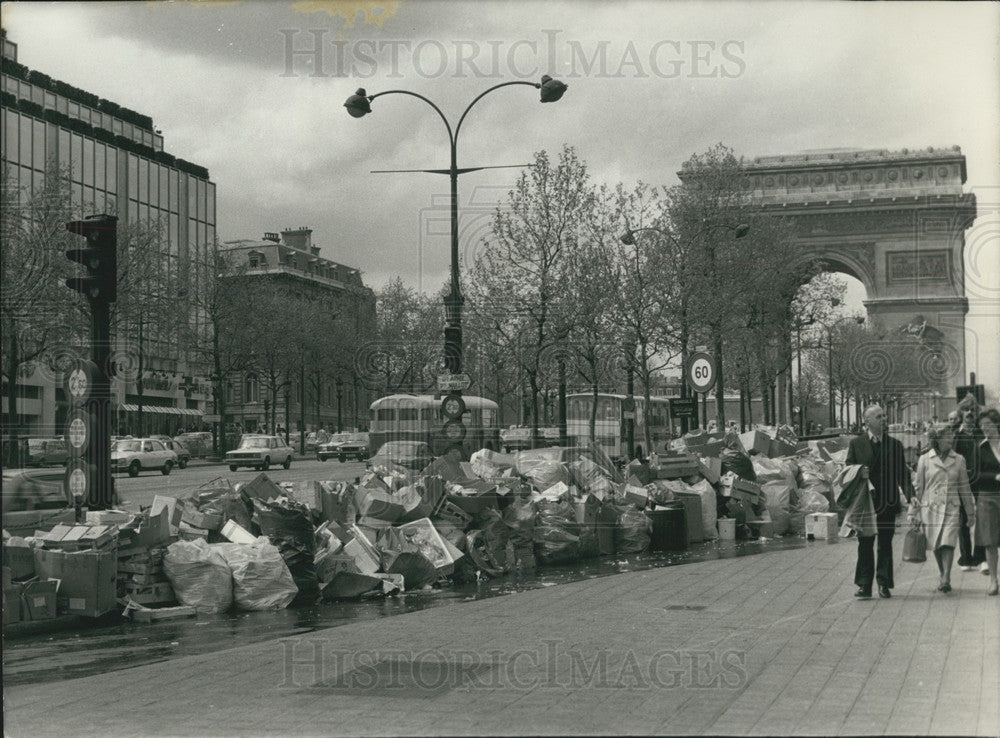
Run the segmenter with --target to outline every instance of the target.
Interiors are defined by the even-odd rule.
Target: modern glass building
[[[73,214],[116,213],[120,226],[146,225],[159,230],[161,285],[173,285],[175,276],[198,285],[209,267],[216,236],[216,190],[206,169],[164,152],[163,137],[148,117],[17,63],[17,45],[3,36],[2,72],[2,125],[0,155],[12,184],[16,182],[26,192],[39,190],[54,165],[69,173]],[[200,426],[212,397],[207,368],[185,340],[207,322],[205,313],[189,303],[185,306],[192,331],[163,330],[141,315],[121,316],[116,325],[116,348],[126,356],[144,355],[142,393],[134,376],[130,381],[115,381],[116,433],[165,432]],[[58,388],[37,373],[18,382],[20,423],[30,434],[59,433]],[[143,408],[143,428],[137,426],[140,403]]]

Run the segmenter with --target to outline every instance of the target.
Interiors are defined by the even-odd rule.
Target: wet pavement
[[[818,545],[796,535],[782,538],[751,541],[712,541],[695,544],[683,551],[608,556],[559,566],[540,567],[532,574],[513,573],[501,578],[405,593],[381,599],[352,602],[325,603],[271,612],[235,612],[157,623],[143,624],[120,620],[91,622],[84,628],[13,638],[4,637],[3,672],[6,685],[41,683],[87,676],[280,638],[467,601],[474,601],[618,574],[719,559],[740,557]]]

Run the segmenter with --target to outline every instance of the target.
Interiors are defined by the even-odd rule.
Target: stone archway
[[[884,336],[859,360],[874,381],[882,380],[886,390],[946,392],[965,378],[965,316],[968,311],[964,270],[965,231],[976,217],[976,196],[962,191],[966,178],[966,161],[958,146],[949,149],[903,150],[834,150],[757,158],[746,164],[755,202],[766,212],[791,219],[803,258],[817,258],[832,271],[842,271],[859,279],[866,288],[868,316],[885,330]],[[917,347],[919,371],[902,378],[892,374],[893,359],[903,350],[911,353]]]

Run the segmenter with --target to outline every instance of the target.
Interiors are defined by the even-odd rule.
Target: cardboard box
[[[22,607],[23,620],[34,621],[51,619],[57,617],[57,592],[61,582],[53,580],[36,580],[23,584],[21,593]]]
[[[223,517],[221,511],[201,511],[193,508],[188,504],[183,507],[181,515],[182,523],[187,523],[190,527],[212,531],[217,531],[223,526]]]
[[[116,608],[117,580],[117,556],[115,552],[82,551],[78,552],[66,552],[35,549],[35,569],[41,579],[59,579],[61,583],[58,594],[59,600],[67,602],[66,611],[70,614],[92,617],[98,617]]]
[[[323,519],[329,521],[346,525],[355,523],[357,516],[357,509],[355,501],[356,494],[353,486],[347,483],[326,482],[315,484],[314,490],[315,506],[322,514]]]
[[[805,531],[808,538],[831,540],[836,540],[838,533],[838,517],[837,513],[826,512],[828,513],[813,513],[805,515]]]
[[[172,540],[169,518],[169,512],[165,507],[156,515],[150,515],[148,519],[138,517],[129,525],[119,529],[119,552],[123,555],[130,551],[136,551],[169,545]]]
[[[741,443],[748,454],[753,454],[768,455],[771,447],[772,439],[765,432],[758,430],[753,430],[740,434]]]
[[[361,573],[357,565],[355,558],[349,555],[341,554],[324,553],[316,558],[315,565],[316,575],[321,585],[325,584],[332,580],[336,574],[342,571],[353,573]]]
[[[251,544],[255,543],[257,539],[248,531],[234,521],[229,519],[221,530],[221,535],[231,541],[236,543]]]
[[[722,468],[721,459],[716,457],[698,457],[698,471],[709,483],[714,485],[719,483],[722,472]]]
[[[183,504],[177,504],[180,502],[176,498],[167,496],[155,495],[149,513],[151,517],[160,515],[163,510],[167,510],[169,525],[174,529],[179,527],[181,520]]]
[[[389,522],[395,522],[406,512],[406,508],[391,494],[382,490],[362,487],[356,489],[356,504],[359,517],[370,517]]]
[[[86,523],[92,525],[108,525],[117,526],[126,524],[134,517],[134,513],[120,510],[105,510],[103,511],[88,511],[86,514]],[[154,505],[157,498],[158,497],[154,497]]]
[[[789,456],[794,456],[797,452],[797,443],[792,443],[786,440],[779,438],[771,439],[767,453],[770,458],[777,458]]]
[[[10,575],[12,580],[21,580],[30,578],[35,576],[34,554],[32,549],[27,546],[12,546],[4,545],[2,549],[3,562],[3,566],[10,569]]]
[[[240,487],[240,493],[252,498],[257,498],[266,500],[275,498],[284,494],[281,488],[277,485],[264,473],[261,473],[248,483]]]

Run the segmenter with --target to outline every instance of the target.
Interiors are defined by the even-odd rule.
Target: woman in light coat
[[[960,509],[964,508],[971,528],[975,525],[975,505],[972,495],[964,458],[952,450],[955,431],[946,424],[937,424],[928,433],[931,450],[920,457],[917,465],[914,496],[911,505],[911,516],[923,522],[929,548],[933,549],[940,576],[938,590],[944,593],[951,592],[950,577],[955,548],[958,544],[961,524]]]

